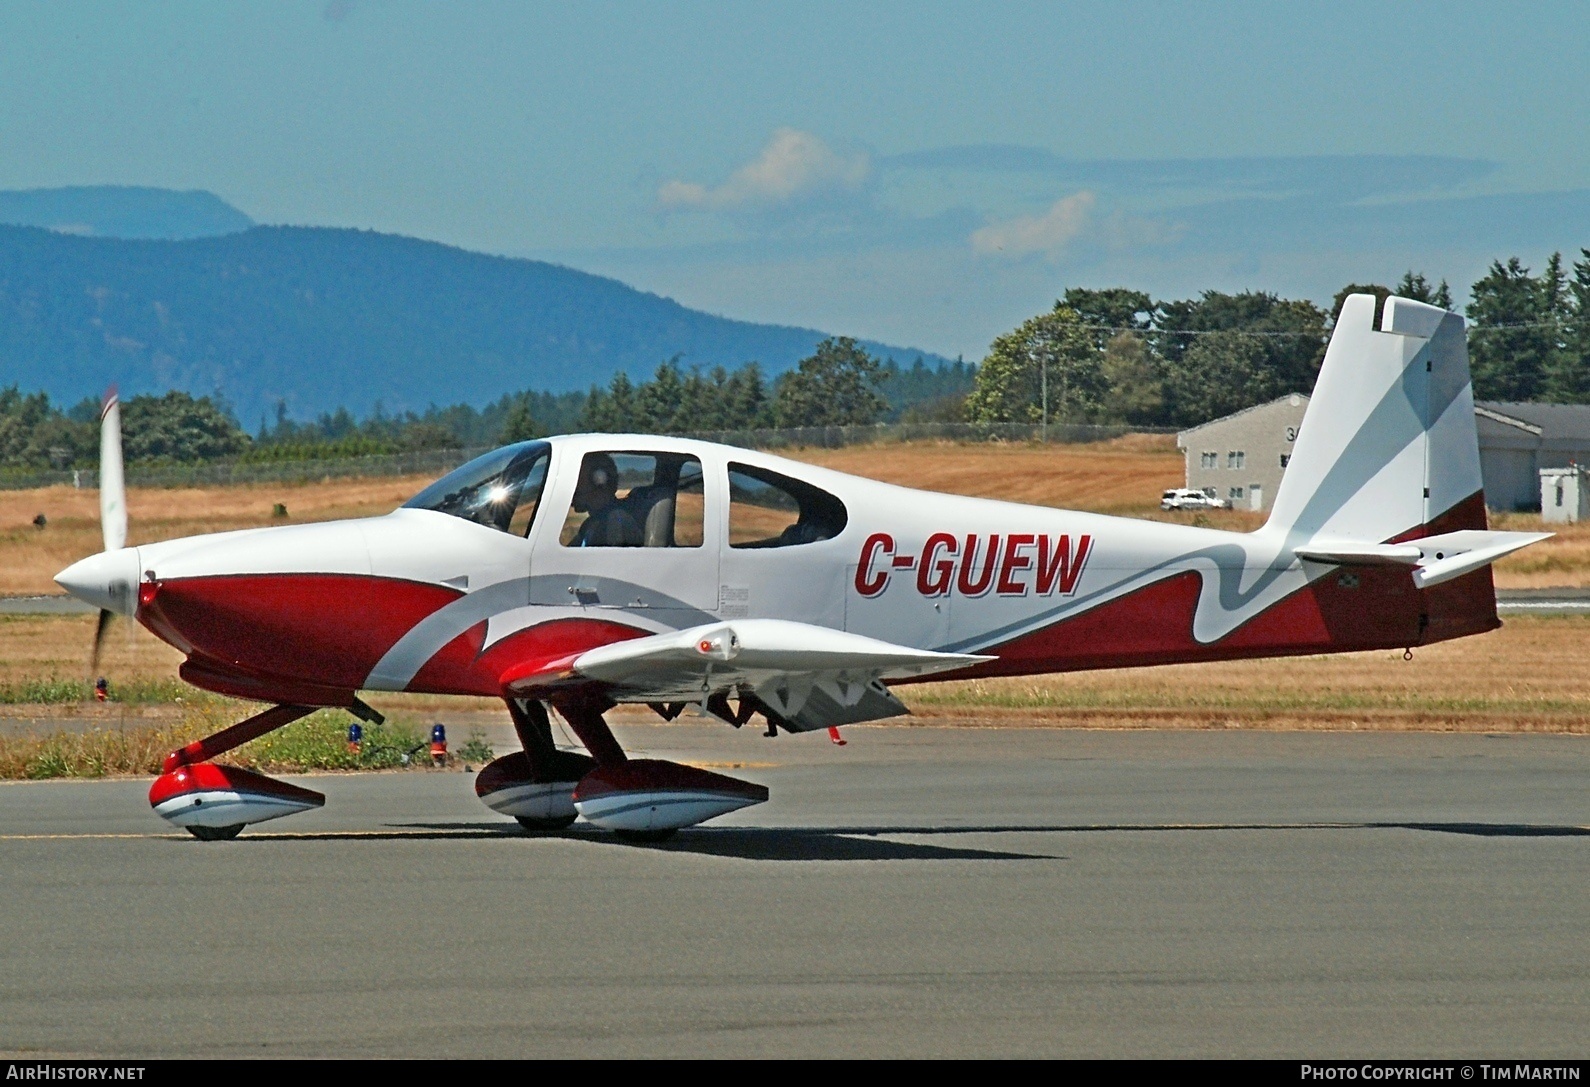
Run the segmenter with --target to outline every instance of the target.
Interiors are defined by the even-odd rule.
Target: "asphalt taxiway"
[[[752,732],[682,724],[619,730],[634,752],[692,761],[769,784],[774,799],[654,847],[625,846],[589,829],[532,839],[480,806],[462,772],[299,777],[329,796],[326,809],[258,826],[231,843],[203,843],[171,833],[146,807],[146,781],[0,785],[0,1052],[33,1056],[346,1055],[350,1056],[947,1055],[1581,1056],[1590,1026],[1590,739],[1579,736],[1112,732],[853,727],[843,749],[820,735],[763,740]]]

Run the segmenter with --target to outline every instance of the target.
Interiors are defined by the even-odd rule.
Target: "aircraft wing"
[[[732,693],[751,693],[798,731],[900,715],[908,711],[880,681],[908,678],[961,668],[992,659],[986,656],[944,653],[906,647],[855,634],[784,620],[749,619],[711,624],[604,645],[562,660],[504,677],[506,692],[522,696],[582,682],[599,684],[614,702],[706,704],[709,697]]]

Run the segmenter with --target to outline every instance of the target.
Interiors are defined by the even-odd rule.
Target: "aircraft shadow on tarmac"
[[[861,828],[746,828],[735,827],[687,829],[662,842],[638,843],[618,838],[611,834],[578,828],[554,833],[527,835],[511,824],[491,823],[409,823],[383,836],[391,838],[506,838],[580,841],[590,844],[756,860],[785,861],[954,860],[1060,860],[1067,859],[1050,854],[902,842],[886,837],[976,833],[980,828],[865,827]],[[383,835],[378,832],[346,836],[372,839]]]
[[[247,836],[240,842],[276,842],[300,840],[556,840],[743,859],[780,861],[947,860],[1064,860],[1069,858],[1053,854],[897,841],[902,837],[942,837],[968,835],[1125,833],[1199,833],[1245,831],[1310,831],[1407,830],[1481,837],[1590,837],[1590,827],[1549,824],[1385,821],[1377,822],[1089,824],[1005,824],[942,826],[869,826],[790,828],[723,827],[689,829],[666,841],[654,843],[627,842],[611,835],[583,828],[529,836],[513,824],[497,822],[403,823],[382,831],[270,833]]]

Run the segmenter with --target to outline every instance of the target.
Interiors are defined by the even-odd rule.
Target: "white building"
[[[1476,417],[1487,506],[1500,511],[1541,509],[1540,473],[1544,469],[1590,463],[1590,405],[1493,402],[1481,402],[1476,405]]]
[[[1186,456],[1186,486],[1228,501],[1234,509],[1265,510],[1270,507],[1290,456],[1309,400],[1307,395],[1294,393],[1177,433],[1177,444]]]
[[[1561,468],[1542,468],[1539,473],[1542,519],[1548,523],[1575,523],[1590,516],[1590,479],[1584,466],[1574,465]]]

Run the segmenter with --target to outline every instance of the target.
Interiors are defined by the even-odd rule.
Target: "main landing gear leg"
[[[613,735],[602,714],[614,705],[607,700],[580,699],[557,703],[557,708],[581,742],[594,758],[597,766],[605,767],[622,764],[628,761],[627,756]]]
[[[595,760],[595,767],[580,780],[572,795],[574,807],[587,821],[630,841],[657,842],[672,836],[679,829],[768,799],[766,787],[668,761],[628,758],[602,716],[613,704],[601,697],[571,699],[557,703],[557,708]]]
[[[555,748],[545,707],[537,700],[509,698],[506,702],[523,750],[497,759],[483,768],[476,781],[477,795],[494,811],[514,817],[526,830],[539,833],[565,829],[578,817],[572,798],[577,783],[597,765],[595,758]]]
[[[277,705],[230,727],[171,752],[163,761],[162,774],[152,785],[149,796],[155,812],[203,841],[234,838],[246,825],[323,806],[324,795],[239,768],[216,765],[209,760],[314,712],[311,706]]]

